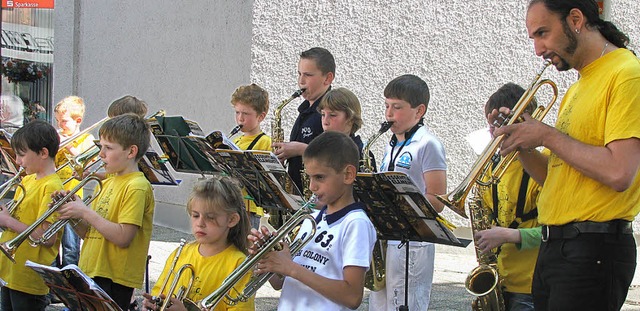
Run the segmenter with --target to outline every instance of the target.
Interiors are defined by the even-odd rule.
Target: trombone
[[[21,193],[20,197],[16,200],[15,198],[8,202],[5,207],[12,216],[17,206],[19,206],[24,199],[26,194],[25,188],[21,183],[22,176],[24,172],[24,168],[20,167],[19,171],[11,178],[5,182],[0,186],[0,200],[5,198],[10,191],[13,189],[21,188]]]
[[[503,156],[490,176],[488,181],[484,182],[482,177],[486,175],[492,165],[492,160],[494,156],[499,150],[501,144],[505,137],[503,135],[493,138],[472,166],[472,170],[458,187],[448,194],[441,196],[436,196],[441,202],[463,217],[468,218],[464,209],[466,198],[475,184],[483,186],[488,186],[492,184],[497,184],[508,167],[516,158],[518,151],[515,151],[504,157]],[[507,116],[500,115],[504,120],[502,124],[494,124],[498,127],[511,125],[521,120],[521,118],[529,104],[534,100],[534,96],[543,85],[550,85],[554,94],[546,106],[538,106],[532,114],[532,118],[541,121],[551,109],[557,98],[558,94],[558,89],[556,84],[552,81],[548,79],[539,80],[546,69],[551,64],[551,60],[545,60],[542,68],[537,74],[529,87],[515,105],[511,111],[511,115]]]
[[[89,181],[96,181],[98,184],[98,191],[92,196],[90,195],[82,201],[88,206],[98,195],[102,189],[102,184],[100,179],[93,174],[91,174],[84,179],[66,195],[53,199],[51,207],[39,218],[14,238],[1,244],[0,245],[0,250],[15,264],[15,253],[18,247],[28,238],[31,240],[30,244],[34,247],[44,243],[58,233],[71,219],[56,220],[52,225],[47,228],[40,238],[32,238],[30,235],[39,227],[63,205],[69,202],[77,192],[85,186]]]
[[[100,126],[110,119],[110,117],[106,117],[79,132],[67,138],[60,143],[59,148],[60,149],[65,148],[72,143],[81,136],[86,134],[98,127]]]
[[[63,165],[57,168],[56,172],[67,166],[70,166],[80,180],[84,172],[91,167],[102,161],[94,161],[95,158],[99,156],[100,148],[96,145],[95,145],[76,156],[71,156],[67,155],[68,161]],[[62,182],[66,184],[72,180],[77,178],[72,176]]]
[[[245,302],[256,293],[258,289],[268,281],[275,273],[266,273],[256,276],[252,276],[250,280],[242,291],[235,289],[236,284],[241,281],[247,273],[252,273],[253,267],[268,253],[273,250],[280,250],[282,246],[279,244],[283,241],[300,225],[306,220],[310,220],[311,226],[311,230],[307,233],[305,238],[295,240],[291,243],[290,252],[294,254],[301,250],[315,235],[316,227],[315,219],[310,214],[317,199],[315,193],[282,227],[278,229],[277,235],[269,237],[265,244],[261,245],[258,252],[247,257],[230,275],[226,277],[221,286],[215,291],[206,297],[198,303],[198,308],[201,309],[211,310],[223,300],[228,305],[233,306],[240,302]],[[235,297],[232,296],[232,291],[236,293]]]

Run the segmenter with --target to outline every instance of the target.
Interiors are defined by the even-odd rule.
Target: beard
[[[570,29],[566,21],[563,21],[563,32],[567,40],[567,46],[564,47],[564,52],[568,55],[572,55],[576,52],[578,44],[577,37],[575,33]],[[559,58],[559,62],[555,66],[558,71],[566,71],[571,69],[572,67],[566,59],[566,58],[554,53]]]

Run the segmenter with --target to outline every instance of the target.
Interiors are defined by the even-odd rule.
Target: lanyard
[[[404,146],[408,144],[413,136],[417,131],[423,124],[422,122],[417,123],[412,129],[405,133],[405,141],[403,141],[398,151],[394,157],[393,153],[395,146],[397,142],[397,138],[395,134],[392,136],[390,144],[392,145],[392,148],[390,154],[390,162],[388,166],[387,171],[394,171],[395,167],[395,162],[397,158],[401,153]]]

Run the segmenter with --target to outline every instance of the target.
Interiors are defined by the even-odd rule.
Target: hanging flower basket
[[[16,59],[4,58],[3,56],[0,69],[3,75],[4,75],[8,78],[9,82],[33,82],[48,76],[50,72],[49,66],[39,63]]]

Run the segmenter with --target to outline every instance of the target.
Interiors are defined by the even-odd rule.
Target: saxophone
[[[378,291],[385,287],[385,257],[387,245],[387,241],[383,240],[377,240],[373,247],[372,258],[370,265],[370,269],[366,272],[365,279],[365,287],[373,291]],[[374,142],[392,126],[393,122],[386,121],[381,123],[381,127],[377,133],[369,139],[364,147],[359,169],[360,172],[368,173],[375,172],[375,168],[372,164],[371,157],[369,153],[370,148]]]
[[[292,101],[302,95],[305,89],[299,89],[293,93],[290,97],[284,100],[278,105],[274,111],[274,116],[271,125],[271,133],[272,143],[280,143],[284,142],[284,131],[282,127],[282,118],[281,113],[283,108]],[[279,228],[284,222],[285,215],[279,210],[274,210],[272,214],[269,218],[269,223],[276,228]],[[293,193],[294,186],[290,179],[286,178],[284,183],[284,187],[285,191],[289,193]],[[277,147],[273,147],[272,150],[275,154]]]
[[[468,273],[465,283],[465,287],[469,293],[477,297],[472,304],[472,310],[493,311],[503,311],[506,309],[501,285],[502,281],[498,272],[497,265],[497,257],[495,253],[491,252],[487,253],[481,252],[476,245],[476,255],[479,265]],[[472,191],[472,197],[469,203],[469,209],[472,233],[474,237],[475,244],[475,233],[491,228],[491,222],[490,211],[484,206],[481,193],[487,187],[480,185],[475,185]]]
[[[284,142],[284,131],[282,127],[281,120],[282,122],[281,116],[281,112],[283,108],[293,100],[301,95],[306,89],[299,89],[293,93],[290,97],[284,100],[278,105],[274,111],[274,116],[273,120],[271,124],[271,133],[272,143],[280,143]],[[274,147],[273,150],[274,152],[278,149]]]

